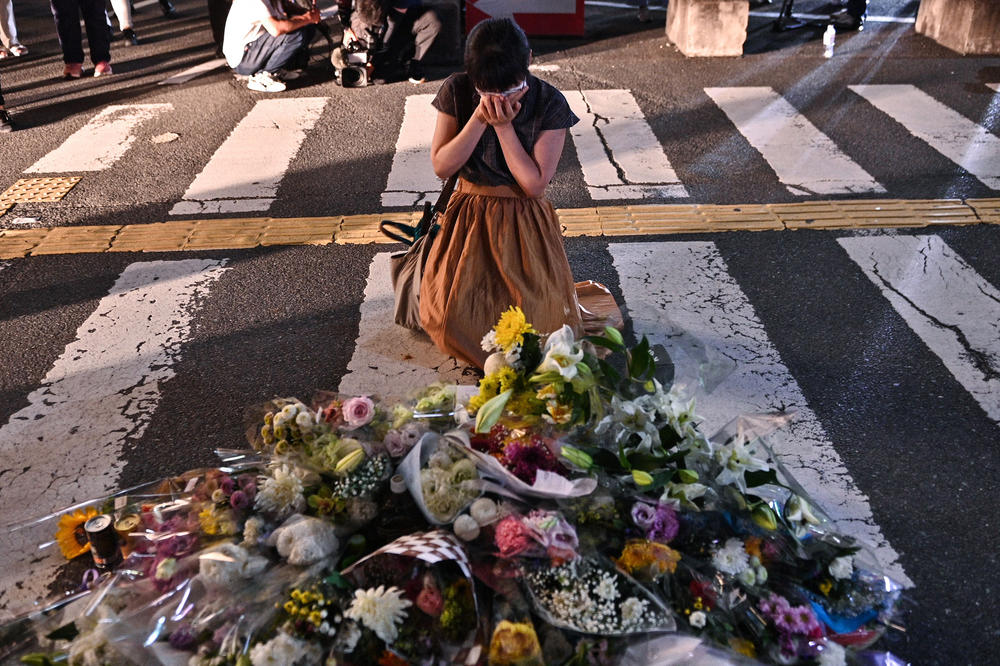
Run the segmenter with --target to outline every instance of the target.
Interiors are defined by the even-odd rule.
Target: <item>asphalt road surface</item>
[[[1000,232],[996,224],[955,227],[569,238],[565,242],[574,273],[607,284],[622,307],[631,340],[645,335],[675,350],[679,376],[700,378],[698,404],[709,432],[739,413],[794,408],[799,418],[772,442],[795,475],[845,531],[871,543],[888,572],[909,586],[905,633],[882,646],[917,664],[995,664],[999,532],[993,490],[1000,481],[996,450],[1000,420]],[[0,261],[0,523],[14,522],[119,488],[217,461],[212,449],[242,445],[244,408],[276,396],[307,396],[317,387],[389,395],[437,378],[474,384],[476,375],[437,352],[424,338],[390,325],[386,245],[327,245],[194,252],[49,255]],[[765,16],[752,17],[747,53],[743,58],[686,59],[664,38],[661,24],[637,24],[632,10],[589,6],[586,38],[536,40],[536,74],[561,87],[581,116],[548,194],[557,206],[581,208],[613,204],[739,204],[868,199],[971,199],[1000,197],[1000,57],[961,57],[912,32],[916,3],[872,2],[872,13],[894,19],[839,37],[834,58],[824,60],[818,31],[772,34]],[[254,94],[220,67],[178,84],[158,84],[214,57],[203,6],[181,1],[182,18],[165,22],[154,4],[137,14],[138,47],[114,46],[114,77],[63,83],[60,59],[43,3],[18,5],[19,27],[32,55],[0,64],[5,96],[21,129],[0,139],[0,185],[35,176],[78,175],[82,180],[59,202],[18,204],[0,218],[0,228],[147,223],[197,218],[302,217],[408,210],[436,185],[419,165],[426,147],[426,103],[450,68],[433,68],[434,81],[346,90],[336,86],[318,43],[308,74],[279,95]],[[53,572],[41,572],[26,589],[0,583],[0,609],[11,610]],[[675,344],[680,331],[702,340],[710,362],[699,364]]]

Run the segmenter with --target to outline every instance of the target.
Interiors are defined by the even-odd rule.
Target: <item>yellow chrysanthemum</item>
[[[506,352],[510,350],[514,344],[522,344],[524,333],[538,333],[528,322],[522,310],[516,306],[512,306],[502,314],[494,329],[496,336],[496,343]]]
[[[72,559],[86,553],[89,549],[89,542],[82,526],[91,518],[99,514],[93,506],[60,516],[56,536],[56,540],[63,555],[68,559]]]
[[[541,647],[536,633],[531,622],[512,622],[508,620],[502,620],[495,628],[490,644],[489,659],[490,666],[511,666],[515,665],[524,666],[528,664],[542,663]]]
[[[499,383],[499,392],[503,392],[512,389],[518,378],[517,372],[511,366],[505,366],[494,373]]]
[[[467,406],[467,410],[470,414],[474,414],[486,403],[488,399],[480,394],[478,394],[470,398]]]
[[[522,391],[514,394],[508,402],[507,407],[507,411],[522,417],[537,416],[541,414],[545,411],[545,403],[539,400],[529,391]]]
[[[748,640],[735,637],[731,637],[729,640],[729,647],[739,654],[752,658],[756,658],[756,650],[754,644]]]

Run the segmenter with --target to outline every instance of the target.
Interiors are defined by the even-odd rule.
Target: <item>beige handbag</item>
[[[448,179],[433,209],[429,202],[425,202],[423,217],[415,227],[383,219],[379,226],[380,231],[388,237],[409,246],[406,251],[390,255],[390,269],[394,292],[394,320],[396,324],[415,330],[422,330],[419,305],[419,292],[424,266],[430,251],[438,227],[437,218],[444,213],[457,179],[457,173]]]

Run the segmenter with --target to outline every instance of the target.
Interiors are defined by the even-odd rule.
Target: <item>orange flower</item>
[[[762,559],[761,550],[762,539],[759,537],[749,537],[744,544],[744,550],[751,556],[755,556],[759,559]]]
[[[99,514],[94,507],[88,507],[61,516],[58,523],[56,539],[62,553],[67,559],[73,559],[89,551],[89,542],[82,526],[91,518]]]
[[[409,662],[403,659],[394,653],[388,650],[384,650],[378,662],[379,666],[409,666]]]
[[[628,574],[645,574],[653,578],[658,577],[666,573],[674,573],[681,556],[679,552],[663,544],[646,540],[629,540],[617,562]]]

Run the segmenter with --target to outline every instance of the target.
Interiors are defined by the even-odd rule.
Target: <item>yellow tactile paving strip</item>
[[[733,231],[922,227],[945,225],[1000,224],[1000,198],[959,200],[845,200],[776,204],[730,205],[706,205],[684,204],[615,206],[557,210],[565,237],[647,235]],[[132,225],[86,226],[0,230],[0,260],[34,255],[110,252],[157,252],[254,248],[258,246],[392,243],[377,230],[382,218],[413,225],[420,218],[420,211],[379,214],[306,218],[263,218],[188,220]]]
[[[54,202],[60,201],[81,179],[78,175],[69,177],[43,177],[20,179],[10,186],[7,190],[0,194],[0,210],[17,203]]]

